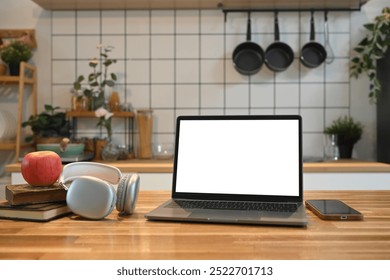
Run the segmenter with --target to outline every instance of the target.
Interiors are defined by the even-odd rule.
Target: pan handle
[[[310,41],[314,41],[315,39],[315,31],[314,16],[314,11],[311,12],[310,28]]]
[[[278,18],[278,12],[275,12],[274,27],[275,40],[277,43],[280,39],[279,25]]]
[[[251,41],[251,23],[250,12],[248,12],[247,28],[247,31],[246,38],[248,42]]]
[[[324,15],[325,27],[324,25],[325,31],[325,48],[328,55],[327,54],[326,63],[328,64],[332,63],[334,60],[334,53],[330,43],[329,36],[328,16],[328,11],[325,11]]]

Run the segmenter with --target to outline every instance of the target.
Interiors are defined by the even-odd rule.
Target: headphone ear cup
[[[121,179],[118,185],[117,194],[117,198],[116,207],[120,214],[125,215],[131,215],[134,211],[138,196],[140,179],[138,174],[133,174],[131,175],[124,175]]]
[[[116,195],[114,187],[106,181],[93,177],[84,176],[76,179],[71,183],[67,192],[66,201],[68,206],[72,212],[86,218],[93,219],[102,219],[111,213],[116,203]]]

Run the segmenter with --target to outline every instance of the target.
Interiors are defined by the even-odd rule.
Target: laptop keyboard
[[[211,209],[234,210],[261,211],[286,212],[295,212],[299,206],[295,203],[273,203],[255,202],[227,201],[205,200],[175,200],[164,207],[171,208],[180,208],[178,207],[189,209]]]

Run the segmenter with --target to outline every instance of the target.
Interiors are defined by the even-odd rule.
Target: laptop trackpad
[[[216,221],[228,221],[251,220],[260,220],[261,217],[260,212],[252,211],[243,211],[221,210],[207,210],[201,209],[203,210],[195,210],[191,213],[189,217],[193,219],[201,220]]]

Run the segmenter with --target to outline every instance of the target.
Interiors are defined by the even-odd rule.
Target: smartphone
[[[306,207],[322,219],[327,220],[363,220],[363,214],[349,206],[343,202],[339,200],[305,200]]]

